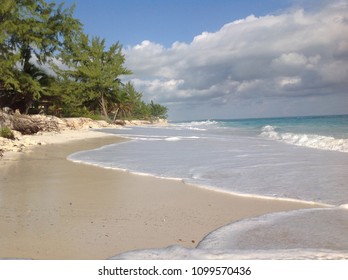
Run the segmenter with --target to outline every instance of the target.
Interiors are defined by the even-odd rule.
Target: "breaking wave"
[[[283,142],[294,145],[325,150],[344,152],[348,153],[348,139],[337,139],[333,137],[313,134],[306,134],[286,133],[282,133],[278,132],[276,127],[269,125],[265,125],[267,126],[262,127],[262,131],[260,135],[267,138]]]

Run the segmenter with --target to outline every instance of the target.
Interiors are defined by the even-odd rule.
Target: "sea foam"
[[[262,128],[261,136],[276,140],[290,144],[318,149],[335,151],[344,152],[348,153],[348,139],[337,139],[333,137],[311,134],[282,133],[277,132],[277,128],[270,125],[267,125]]]
[[[103,131],[128,137],[131,141],[103,147],[98,150],[79,152],[69,156],[70,160],[96,165],[102,167],[128,171],[138,174],[180,180],[200,186],[228,193],[237,193],[249,196],[259,196],[277,199],[303,200],[328,204],[338,206],[334,208],[301,211],[273,214],[240,221],[221,228],[211,233],[194,249],[188,249],[178,246],[166,248],[127,253],[115,258],[212,259],[310,259],[348,259],[347,223],[348,183],[347,165],[348,116],[332,116],[334,117],[288,118],[187,122],[159,128],[153,127],[133,127],[126,130],[111,130]]]
[[[327,209],[314,209],[298,210],[282,213],[269,214],[254,218],[245,219],[220,228],[207,235],[194,249],[188,249],[178,245],[165,248],[134,251],[114,256],[113,259],[297,259],[348,259],[348,236],[346,233],[348,225],[348,214],[346,209],[334,208]]]
[[[109,258],[115,260],[311,260],[348,260],[348,251],[339,251],[319,249],[301,249],[267,250],[208,250],[196,248],[197,249],[191,249],[178,245],[174,245],[166,248],[151,249],[135,251],[129,251]]]

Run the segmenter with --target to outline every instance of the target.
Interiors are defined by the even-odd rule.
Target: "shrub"
[[[7,127],[4,127],[0,128],[0,135],[1,137],[10,139],[14,140],[15,138],[13,133],[11,129]]]

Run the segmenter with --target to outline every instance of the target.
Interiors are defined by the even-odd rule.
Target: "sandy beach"
[[[160,179],[70,162],[65,158],[70,154],[77,151],[90,149],[125,140],[114,136],[92,131],[73,131],[54,135],[50,142],[47,138],[45,143],[56,143],[32,148],[30,152],[18,153],[14,156],[6,156],[0,160],[0,258],[41,259],[106,259],[117,254],[131,250],[164,247],[177,244],[187,247],[194,247],[208,233],[223,225],[248,217],[258,216],[267,213],[294,209],[316,207],[316,205],[289,201],[261,199],[231,195],[203,189],[185,184],[180,181]]]

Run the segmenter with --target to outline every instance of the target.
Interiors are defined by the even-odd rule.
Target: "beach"
[[[246,197],[208,190],[185,184],[179,180],[171,180],[131,174],[127,172],[108,169],[68,161],[66,157],[74,152],[91,149],[126,140],[122,138],[93,131],[75,131],[53,135],[52,143],[46,138],[47,145],[34,147],[30,151],[3,158],[0,162],[0,258],[39,259],[106,259],[118,254],[133,250],[166,247],[172,245],[181,245],[188,248],[194,248],[207,234],[224,225],[249,217],[254,217],[269,213],[304,208],[319,207],[315,204],[281,200]]]

